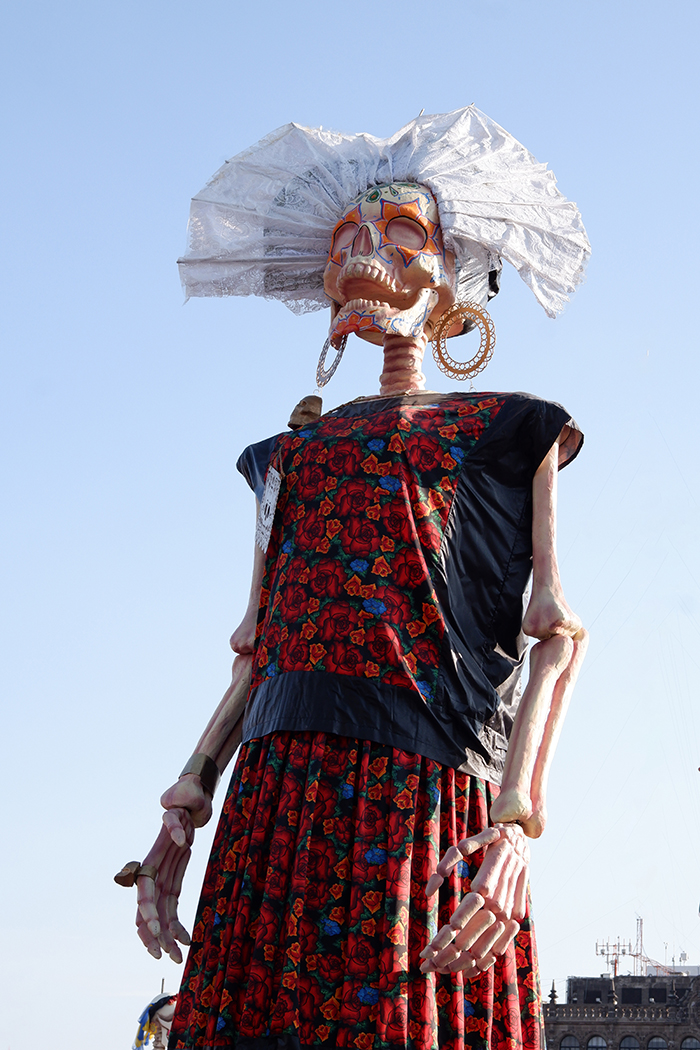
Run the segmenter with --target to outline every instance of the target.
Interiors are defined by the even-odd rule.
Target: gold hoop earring
[[[319,358],[317,366],[316,375],[317,387],[322,388],[326,385],[335,373],[343,355],[347,341],[347,334],[341,337],[337,347],[333,347],[336,351],[336,356],[328,369],[325,369],[325,362],[327,354],[331,346],[331,342],[330,338],[326,339]]]
[[[455,303],[442,314],[435,324],[432,338],[434,358],[439,369],[450,378],[462,380],[475,376],[485,368],[492,357],[495,344],[495,329],[491,318],[487,311],[471,300]],[[459,362],[453,359],[446,350],[447,333],[460,320],[464,323],[468,322],[479,327],[481,335],[479,348],[474,356],[466,362]]]

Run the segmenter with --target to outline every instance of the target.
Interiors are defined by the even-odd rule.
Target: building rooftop
[[[549,1050],[700,1050],[700,976],[685,971],[644,976],[603,974],[598,977],[568,977],[566,1002],[560,1004],[553,986],[549,1001],[544,1006],[545,1028]]]

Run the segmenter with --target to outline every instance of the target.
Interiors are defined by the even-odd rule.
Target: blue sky
[[[291,406],[314,387],[314,371],[328,319],[322,313],[296,318],[279,304],[237,299],[184,302],[174,261],[184,248],[189,199],[227,158],[287,121],[388,135],[421,111],[444,112],[474,102],[553,168],[563,193],[578,202],[594,248],[587,279],[562,317],[552,323],[512,270],[492,306],[498,346],[480,388],[529,390],[564,403],[587,433],[585,452],[562,477],[560,547],[566,595],[592,631],[592,644],[552,775],[549,831],[533,849],[533,893],[544,984],[606,968],[594,954],[595,938],[634,937],[635,914],[644,916],[648,952],[658,959],[684,949],[700,965],[698,825],[700,741],[696,678],[699,620],[697,413],[697,3],[536,0],[351,5],[211,2],[27,3],[6,9],[2,45],[2,377],[2,667],[6,862],[0,895],[6,949],[0,1008],[0,1047],[25,1050],[48,1043],[57,1050],[96,1041],[107,1050],[130,1046],[139,1012],[162,982],[175,989],[178,969],[149,959],[133,933],[133,899],[110,881],[123,861],[144,854],[157,829],[160,793],[175,778],[227,683],[227,639],[246,607],[254,518],[252,500],[234,465],[243,446],[284,428]],[[377,350],[353,340],[325,398],[329,406],[377,389]],[[191,923],[210,829],[200,835],[184,898],[185,923]],[[429,387],[449,388],[430,362]]]

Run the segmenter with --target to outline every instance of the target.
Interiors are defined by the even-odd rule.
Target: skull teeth
[[[369,280],[388,290],[393,293],[399,292],[399,288],[394,278],[389,275],[385,270],[375,265],[370,265],[366,263],[355,262],[347,265],[340,281],[344,281],[351,278],[360,278]]]
[[[371,300],[360,298],[355,298],[357,299],[350,300],[344,305],[343,310],[349,312],[356,310],[364,310],[368,308],[378,308],[379,306],[388,305],[381,300]]]

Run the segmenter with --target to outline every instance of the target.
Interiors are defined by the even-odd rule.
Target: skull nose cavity
[[[368,256],[372,254],[373,250],[373,246],[371,236],[368,227],[362,224],[352,243],[351,256]]]

